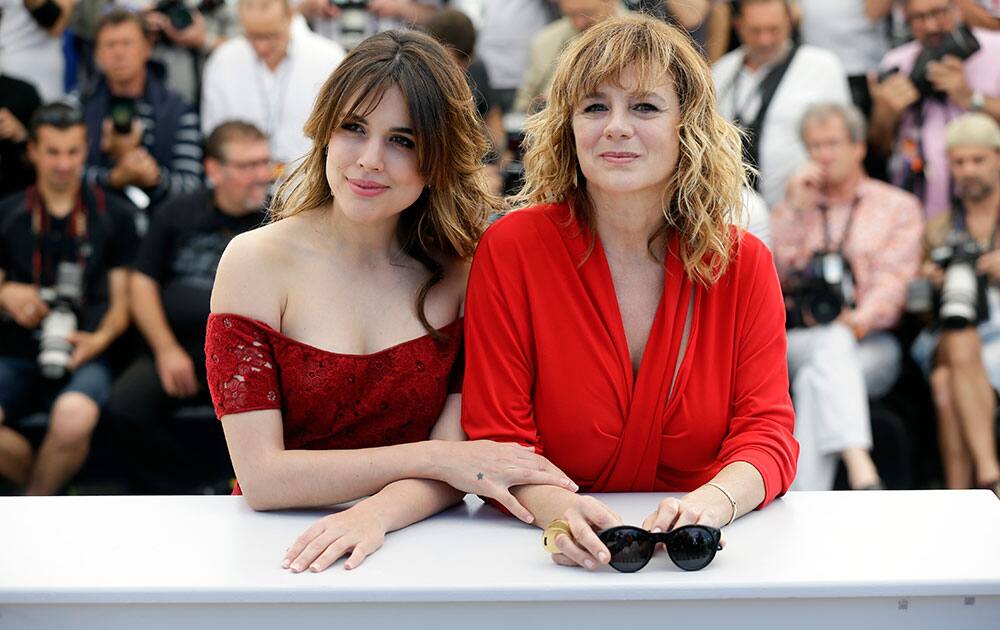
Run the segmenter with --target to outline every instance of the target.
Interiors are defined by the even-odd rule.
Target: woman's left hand
[[[680,498],[668,497],[659,502],[656,510],[643,521],[642,528],[652,532],[667,532],[686,525],[706,525],[714,527],[721,527],[728,519],[721,521],[704,506],[696,503],[685,497]],[[724,539],[720,544],[725,545]]]
[[[285,568],[297,573],[308,569],[313,572],[323,571],[350,551],[350,555],[343,567],[350,570],[360,565],[368,555],[379,549],[384,541],[386,529],[376,514],[364,508],[364,504],[358,504],[344,511],[325,516],[299,536],[286,553],[282,565]]]

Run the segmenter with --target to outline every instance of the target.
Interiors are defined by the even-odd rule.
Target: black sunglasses
[[[721,550],[721,531],[713,527],[701,525],[686,525],[664,533],[652,533],[642,528],[631,526],[618,526],[598,532],[598,537],[611,553],[610,566],[621,572],[634,572],[643,568],[652,557],[657,543],[664,543],[669,556],[676,566],[687,571],[696,571],[702,569],[712,562],[717,551]]]

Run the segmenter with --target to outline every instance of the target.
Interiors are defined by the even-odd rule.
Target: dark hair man
[[[42,406],[49,409],[49,426],[37,454],[25,438],[4,424],[0,425],[0,475],[26,487],[27,494],[55,494],[77,472],[88,454],[90,438],[111,388],[111,372],[104,358],[106,349],[128,326],[127,279],[137,237],[133,211],[97,186],[82,183],[87,144],[86,125],[76,109],[58,104],[40,107],[31,123],[28,151],[37,173],[36,182],[24,192],[10,196],[0,205],[0,424]]]
[[[83,95],[84,109],[90,143],[87,159],[87,179],[108,188],[125,191],[132,187],[143,191],[153,206],[171,195],[195,190],[202,184],[202,149],[198,115],[180,95],[167,88],[160,65],[150,63],[151,47],[140,17],[122,9],[115,9],[101,19],[95,37],[95,57],[101,72]],[[138,196],[129,194],[135,202]]]
[[[116,381],[108,407],[108,415],[115,424],[114,436],[120,439],[122,459],[127,462],[136,492],[171,490],[189,484],[212,482],[191,445],[178,443],[171,433],[168,418],[182,405],[201,402],[210,404],[206,386],[204,344],[211,292],[219,259],[232,237],[261,225],[273,169],[266,135],[246,122],[224,122],[211,133],[206,144],[205,170],[212,187],[176,197],[159,207],[139,251],[130,283],[131,313],[151,352],[138,357]],[[165,488],[162,480],[174,481],[179,485]]]

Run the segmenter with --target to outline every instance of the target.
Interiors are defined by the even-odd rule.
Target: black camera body
[[[854,275],[849,263],[839,252],[821,251],[813,254],[804,268],[793,274],[789,281],[785,297],[786,305],[786,328],[796,328],[827,324],[835,320],[846,307],[853,307],[855,303],[855,290]]]
[[[338,21],[341,35],[338,41],[348,50],[353,49],[368,35],[371,16],[368,10],[369,4],[368,0],[329,0],[329,4],[340,9],[341,13]]]
[[[162,13],[167,16],[174,28],[178,30],[185,29],[193,24],[193,17],[191,12],[186,5],[183,0],[159,0],[155,6],[155,11]]]
[[[108,110],[110,118],[112,122],[114,132],[120,134],[131,134],[133,122],[136,114],[136,102],[134,98],[116,96],[112,96],[110,100]]]
[[[960,25],[957,29],[948,35],[941,46],[933,49],[924,48],[916,60],[910,75],[911,80],[923,99],[929,98],[946,99],[946,94],[936,91],[927,76],[927,67],[929,63],[939,61],[946,56],[954,56],[964,61],[980,50],[980,43],[967,25]]]
[[[960,234],[954,237],[949,244],[933,249],[930,256],[933,262],[945,270],[945,280],[938,296],[937,319],[942,328],[949,330],[955,330],[973,326],[987,318],[987,283],[985,277],[977,273],[976,266],[979,256],[983,253],[977,243],[966,235]]]

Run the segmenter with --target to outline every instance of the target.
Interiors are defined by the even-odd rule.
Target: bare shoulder
[[[261,321],[279,330],[287,292],[286,278],[288,270],[292,267],[294,255],[294,221],[285,219],[236,236],[228,245],[219,262],[211,299],[211,312],[216,313],[235,313]]]

